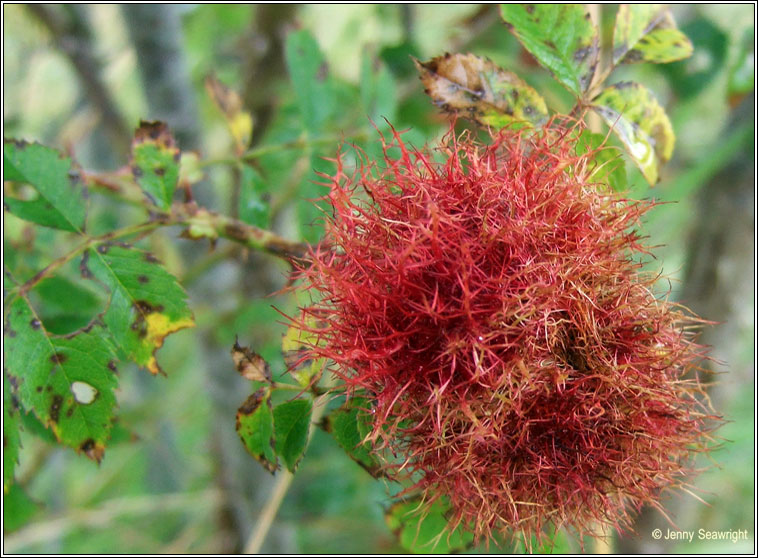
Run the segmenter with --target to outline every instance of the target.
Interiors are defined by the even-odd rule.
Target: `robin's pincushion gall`
[[[681,485],[692,466],[693,453],[706,448],[713,416],[702,400],[697,365],[705,351],[692,340],[698,319],[654,292],[655,277],[643,272],[639,260],[648,252],[634,228],[653,203],[628,200],[593,178],[593,152],[577,155],[577,129],[555,120],[540,134],[503,130],[484,143],[450,134],[436,153],[410,149],[396,132],[381,164],[367,162],[348,176],[339,157],[336,176],[330,178],[325,238],[299,272],[314,301],[296,319],[304,329],[320,323],[307,358],[324,357],[349,394],[365,394],[372,400],[372,451],[385,462],[385,473],[431,501],[444,496],[450,505],[449,527],[463,525],[482,540],[497,532],[539,539],[549,530],[564,527],[589,535],[604,526],[628,527],[630,510],[657,503],[663,490]]]

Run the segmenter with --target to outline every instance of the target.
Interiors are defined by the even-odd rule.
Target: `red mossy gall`
[[[705,403],[697,366],[705,351],[693,341],[693,330],[702,322],[654,292],[656,278],[642,271],[640,260],[648,253],[635,228],[651,203],[628,200],[593,179],[593,153],[577,155],[576,128],[556,120],[538,134],[504,130],[482,144],[469,135],[449,136],[435,152],[411,150],[396,133],[380,164],[365,161],[355,173],[346,173],[341,156],[330,182],[325,238],[298,272],[313,301],[295,320],[305,329],[317,319],[317,341],[303,358],[327,357],[348,394],[367,393],[373,402],[373,451],[384,459],[386,473],[432,501],[443,496],[451,503],[450,527],[462,525],[482,540],[496,533],[540,539],[556,528],[569,528],[582,536],[607,526],[624,529],[630,525],[630,512],[646,504],[657,506],[662,491],[682,485],[691,469],[693,453],[707,448],[716,419]]]

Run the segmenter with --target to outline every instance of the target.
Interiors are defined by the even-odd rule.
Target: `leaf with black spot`
[[[173,196],[179,177],[180,152],[170,131],[165,123],[156,121],[152,122],[142,121],[136,131],[132,146],[131,168],[136,181],[154,204],[165,210],[171,206]]]
[[[693,45],[684,33],[678,30],[669,9],[663,4],[621,4],[618,11],[614,30],[613,55],[613,63],[636,63],[640,62],[669,63],[689,57],[693,51]]]
[[[125,357],[148,369],[153,375],[162,372],[154,354],[163,344],[164,340],[169,334],[194,325],[192,313],[186,302],[186,293],[176,280],[153,255],[128,245],[104,243],[88,250],[84,255],[87,273],[105,285],[110,291],[110,300],[103,318],[116,343]]]
[[[588,89],[592,81],[597,66],[599,53],[599,44],[598,32],[586,8],[580,4],[502,4],[501,15],[512,32],[525,48],[567,88],[579,97]]]
[[[238,410],[236,420],[236,430],[247,450],[269,472],[274,473],[278,467],[278,460],[275,452],[274,421],[270,398],[270,390],[262,388],[249,397]]]
[[[107,365],[116,357],[108,332],[101,326],[94,324],[74,334],[65,336],[50,335],[33,309],[25,298],[19,296],[12,302],[6,324],[15,334],[5,336],[6,372],[11,383],[16,385],[16,393],[22,406],[31,411],[54,433],[59,442],[71,447],[97,461],[101,460],[111,427],[116,400],[113,391],[117,384],[116,378]]]
[[[18,463],[19,453],[21,445],[20,438],[21,423],[20,418],[21,411],[16,404],[14,400],[13,390],[6,373],[3,376],[3,479],[4,491],[7,492],[13,483],[15,468]]]
[[[3,165],[3,180],[31,185],[37,194],[36,198],[29,200],[19,199],[9,196],[4,197],[4,206],[13,214],[22,219],[45,226],[72,232],[82,233],[85,229],[86,209],[86,191],[84,185],[72,171],[72,161],[54,149],[35,143],[29,143],[5,139],[4,144]]]
[[[544,99],[531,87],[512,72],[500,68],[488,59],[471,54],[448,54],[423,62],[414,60],[426,92],[435,104],[446,112],[459,115],[473,120],[483,125],[498,128],[516,124],[541,125],[547,120],[548,111]]]

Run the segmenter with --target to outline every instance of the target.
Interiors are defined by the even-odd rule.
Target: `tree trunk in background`
[[[207,447],[197,449],[209,453],[217,483],[225,498],[218,515],[219,538],[217,551],[221,553],[240,553],[270,492],[272,478],[246,451],[235,430],[236,411],[248,394],[251,385],[235,373],[229,352],[234,340],[221,347],[213,340],[211,332],[205,331],[202,336],[207,382],[213,406],[211,425],[212,437]],[[194,91],[182,46],[182,29],[179,11],[172,5],[126,5],[122,8],[136,52],[148,104],[149,118],[166,120],[183,150],[200,148],[200,136]],[[190,297],[223,308],[244,304],[246,300],[260,299],[281,288],[281,275],[268,257],[253,252],[248,263],[231,260],[204,275],[190,290]],[[266,24],[258,23],[257,27],[266,33],[272,33],[272,48],[254,73],[251,69],[259,101],[253,108],[256,112],[256,138],[260,119],[267,118],[274,105],[268,84],[284,71],[281,38],[273,38],[278,27],[270,22]],[[295,552],[290,534],[285,527],[274,525],[264,546],[265,552]],[[200,187],[193,190],[200,205],[213,206],[213,200],[207,199],[214,189]],[[274,15],[294,13],[293,6],[258,6],[258,11],[273,10]],[[185,262],[191,262],[203,253],[193,244],[183,251]],[[256,340],[250,338],[251,332],[239,331],[240,342],[255,344]],[[241,301],[238,293],[245,293]]]
[[[99,126],[93,131],[95,136],[88,147],[92,160],[100,166],[116,165],[127,156],[130,146],[131,130],[101,78],[101,65],[95,54],[92,33],[84,6],[74,5],[65,5],[57,6],[38,4],[30,4],[25,6],[28,11],[47,28],[55,45],[68,59],[72,65],[82,89],[82,97],[91,104],[100,115]],[[101,136],[105,136],[108,140],[104,144]]]
[[[122,9],[131,39],[136,51],[138,64],[148,105],[148,118],[167,122],[179,144],[184,151],[201,148],[197,110],[192,83],[184,54],[179,6],[167,4],[123,4]]]
[[[704,328],[698,342],[710,347],[715,362],[706,363],[706,367],[716,372],[726,372],[724,376],[704,379],[715,382],[708,391],[716,413],[724,414],[740,391],[754,384],[754,370],[751,362],[746,362],[743,356],[745,339],[751,337],[754,325],[754,203],[755,198],[754,147],[750,141],[734,154],[733,160],[716,174],[699,192],[698,215],[693,221],[697,225],[692,234],[685,277],[680,299],[684,305],[700,316],[718,324]],[[658,527],[665,532],[670,525],[658,511],[646,507],[635,523],[636,535],[620,538],[615,551],[625,553],[665,553],[671,549],[670,541],[652,539],[651,532]],[[709,527],[701,515],[706,506],[687,494],[680,492],[663,503],[678,528],[688,530]],[[730,126],[754,119],[754,96],[749,96],[734,112]],[[746,525],[752,525],[754,519],[745,517]]]

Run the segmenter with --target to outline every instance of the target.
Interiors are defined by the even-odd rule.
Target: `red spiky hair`
[[[630,510],[657,503],[662,490],[681,484],[690,469],[692,452],[705,449],[712,416],[701,400],[695,365],[703,356],[690,331],[700,322],[652,292],[656,278],[642,272],[638,257],[647,252],[634,228],[651,203],[631,201],[592,180],[593,153],[576,154],[576,126],[555,120],[538,135],[503,129],[486,144],[450,133],[435,156],[408,148],[397,133],[386,147],[383,165],[364,161],[354,175],[347,176],[340,156],[328,198],[333,213],[326,218],[326,236],[299,272],[315,301],[295,320],[318,337],[306,358],[327,357],[348,394],[365,393],[373,400],[373,452],[384,457],[386,473],[432,501],[445,496],[452,507],[449,526],[465,525],[480,540],[498,532],[540,540],[549,528],[569,527],[581,534],[596,534],[599,527],[628,528]],[[311,330],[314,317],[325,327]]]

